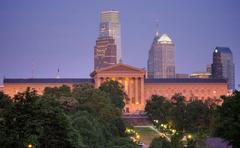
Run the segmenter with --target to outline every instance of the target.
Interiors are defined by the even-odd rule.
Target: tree
[[[68,147],[72,148],[77,147],[83,147],[80,136],[77,141],[76,139],[77,135],[74,133],[74,129],[71,127],[71,123],[67,116],[59,106],[59,104],[53,100],[45,99],[37,95],[35,91],[28,88],[25,92],[17,94],[14,98],[11,98],[15,101],[11,103],[10,107],[6,108],[6,112],[4,113],[0,122],[0,145],[3,147],[27,147],[27,145],[31,143],[36,147]]]
[[[176,94],[171,98],[171,102],[173,106],[171,115],[172,117],[173,122],[173,126],[179,131],[184,131],[186,122],[186,104],[185,97],[180,94]]]
[[[139,148],[139,146],[138,146],[134,143],[127,137],[118,137],[114,138],[110,141],[109,142],[107,145],[107,147],[112,148]]]
[[[36,91],[28,88],[25,92],[17,94],[14,98],[10,98],[0,92],[0,144],[2,148],[15,147],[27,147],[28,144],[32,144],[35,148],[42,147],[65,147],[74,148],[117,147],[135,147],[136,145],[129,141],[131,139],[125,135],[125,125],[121,117],[121,109],[117,107],[112,102],[109,94],[99,89],[95,89],[92,85],[84,85],[74,85],[72,91],[69,86],[65,86],[50,88],[46,88],[42,96],[37,95]],[[109,90],[106,86],[104,89]]]
[[[168,123],[170,120],[170,113],[172,106],[170,102],[166,100],[166,98],[162,96],[153,95],[151,98],[151,100],[148,100],[146,105],[145,107],[145,111],[149,117],[151,117],[152,120],[157,120],[161,123]]]
[[[214,121],[212,135],[215,136],[223,138],[229,141],[232,146],[235,147],[240,147],[240,102],[240,93],[239,91],[235,91],[231,96],[224,96],[222,97],[223,101],[223,104],[220,106],[218,106],[214,113]]]
[[[126,95],[124,91],[123,92],[123,87],[120,83],[116,81],[110,80],[111,81],[107,81],[102,84],[100,84],[102,85],[98,88],[108,94],[109,98],[110,98],[112,103],[118,108],[121,110],[123,109],[125,105],[124,101],[126,97]]]
[[[70,112],[71,113],[76,110],[76,108],[78,105],[78,101],[73,97],[72,92],[70,87],[65,85],[63,85],[59,87],[47,87],[45,88],[43,93],[43,97],[47,99],[52,99],[58,102],[63,109],[64,109],[66,113]]]
[[[154,138],[151,143],[149,148],[171,148],[171,143],[169,141],[168,142],[166,138],[162,137],[157,137],[159,138]]]
[[[6,108],[6,106],[7,106],[11,105],[12,101],[9,96],[5,94],[2,92],[0,92],[0,110]]]
[[[0,121],[3,120],[3,117],[5,113],[12,104],[12,101],[9,96],[8,96],[2,92],[0,92]]]
[[[104,125],[100,122],[92,115],[85,111],[78,111],[71,117],[73,126],[80,135],[82,135],[83,141],[83,143],[89,147],[90,148],[96,148],[94,147],[104,148],[106,143],[107,143],[106,135],[105,134],[107,130],[106,129]]]
[[[73,95],[79,103],[78,110],[85,111],[86,111],[96,118],[106,126],[111,133],[112,135],[108,136],[110,137],[114,135],[115,136],[123,136],[124,134],[125,126],[121,118],[121,110],[114,105],[109,97],[109,94],[105,93],[106,92],[99,90],[101,89],[93,89],[95,88],[88,86],[90,85],[78,85],[74,87],[73,91]]]
[[[50,96],[56,98],[63,97],[61,96],[67,97],[71,97],[71,89],[70,87],[66,85],[63,85],[59,87],[47,87],[44,89],[44,93],[42,93],[46,96]]]
[[[207,104],[200,100],[193,100],[193,101],[187,104],[186,109],[186,125],[185,127],[187,131],[197,132],[200,128],[202,130],[206,130],[210,128],[210,125],[211,115],[208,115],[212,112],[210,112],[210,108],[208,108]]]

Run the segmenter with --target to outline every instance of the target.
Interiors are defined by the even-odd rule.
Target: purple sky
[[[183,0],[160,0],[156,1],[140,0],[94,0],[78,0],[74,1],[52,0],[26,0],[22,1],[16,0],[0,0],[0,84],[4,76],[8,78],[30,78],[32,74],[32,67],[34,67],[34,77],[56,77],[58,66],[60,70],[61,77],[77,77],[84,78],[88,77],[93,68],[93,50],[98,33],[100,17],[100,11],[105,10],[114,9],[119,11],[121,20],[123,62],[138,67],[147,67],[148,50],[149,50],[156,30],[155,23],[157,18],[159,21],[160,33],[167,33],[172,39],[176,46],[176,73],[191,73],[197,71],[204,71],[207,64],[212,63],[212,54],[214,46],[226,46],[230,47],[234,55],[236,85],[240,83],[240,15],[240,0],[203,0],[199,1]]]

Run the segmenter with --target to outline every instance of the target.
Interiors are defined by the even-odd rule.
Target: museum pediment
[[[98,73],[143,73],[144,75],[145,71],[144,69],[137,68],[129,65],[123,64],[117,64],[112,66],[111,66],[97,70],[96,70],[91,74],[95,75],[96,73],[100,74]]]

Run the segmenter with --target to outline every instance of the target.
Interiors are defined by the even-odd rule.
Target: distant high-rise
[[[179,79],[180,78],[189,78],[189,74],[180,73],[176,73],[175,76],[175,78]]]
[[[101,12],[101,19],[100,23],[99,36],[96,42],[96,45],[94,49],[94,69],[98,69],[110,66],[119,63],[121,60],[121,33],[120,28],[119,15],[118,11],[116,11],[110,10],[112,11],[105,11]]]
[[[212,78],[223,78],[227,79],[228,83],[228,88],[232,90],[235,88],[235,73],[233,60],[233,56],[231,51],[230,48],[226,47],[217,47],[214,49],[213,56],[212,73]]]
[[[116,58],[116,45],[114,41],[113,37],[107,36],[101,36],[97,39],[96,44],[96,45],[94,49],[94,69],[98,69],[106,67],[113,65],[117,63]]]
[[[151,78],[175,78],[175,46],[170,38],[167,34],[163,34],[161,37],[157,31],[153,41],[153,42],[149,51],[148,64],[148,77]]]
[[[206,68],[206,72],[210,73],[211,75],[212,71],[212,65],[210,64],[208,64]]]
[[[100,32],[100,37],[105,36],[109,36],[113,37],[114,40],[117,48],[116,56],[117,58],[117,64],[122,59],[121,44],[121,28],[120,23],[119,12],[114,10],[109,10],[111,11],[105,11],[101,12]]]

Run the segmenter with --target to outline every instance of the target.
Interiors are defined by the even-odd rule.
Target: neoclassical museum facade
[[[86,83],[92,83],[97,89],[104,81],[111,80],[115,80],[119,82],[124,86],[124,90],[128,97],[125,107],[125,111],[129,113],[138,113],[144,111],[146,101],[150,99],[152,95],[161,95],[170,98],[176,93],[180,93],[188,99],[192,98],[205,100],[206,99],[211,98],[213,99],[220,98],[220,96],[228,94],[227,84],[226,80],[222,79],[211,79],[189,78],[183,78],[174,79],[176,78],[160,79],[148,79],[146,75],[146,71],[132,66],[120,63],[115,65],[100,69],[96,70],[90,74],[91,78],[89,79],[85,79],[81,78],[77,79],[71,78],[42,78],[20,79],[4,78],[4,92],[9,95],[13,97],[16,93],[24,91],[28,87],[35,89],[41,95],[45,87],[58,87],[63,85],[67,85],[71,87],[75,84]]]

